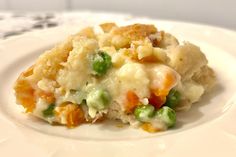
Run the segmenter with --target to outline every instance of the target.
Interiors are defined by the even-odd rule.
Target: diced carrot
[[[76,108],[67,114],[67,127],[72,128],[82,123],[83,121],[84,123],[84,114],[81,108],[79,107]]]
[[[55,98],[53,93],[45,92],[41,90],[37,92],[37,96],[43,99],[50,104],[55,102]]]
[[[171,89],[175,84],[177,80],[176,76],[172,73],[166,73],[165,77],[164,78],[162,86],[158,88],[158,86],[156,87],[152,87],[151,91],[151,95],[149,99],[149,103],[156,107],[157,109],[161,107],[165,102],[166,101],[166,97]]]
[[[84,122],[85,122],[84,113],[82,109],[79,105],[68,102],[66,102],[62,104],[58,107],[57,108],[55,112],[56,117],[60,120],[61,120],[63,116],[66,116],[66,122],[67,122],[66,124],[68,128],[72,128]]]
[[[154,126],[150,123],[145,123],[141,125],[141,128],[146,131],[150,133],[154,133],[160,131],[162,131],[158,128],[152,127]]]
[[[23,106],[26,110],[26,112],[32,112],[34,110],[35,106],[35,100],[34,93],[35,91],[31,84],[29,80],[27,80],[27,77],[31,76],[33,73],[34,65],[33,65],[25,71],[21,73],[21,74],[17,80],[14,88],[16,96],[17,102]]]
[[[153,105],[156,109],[162,108],[160,107],[163,106],[164,102],[165,104],[166,98],[165,96],[157,95],[153,93],[151,93],[151,95],[149,99],[147,100],[149,100],[149,104]]]
[[[166,73],[165,77],[164,78],[163,83],[161,87],[152,87],[151,89],[153,93],[157,96],[164,96],[164,97],[168,95],[169,92],[176,82],[177,80],[176,81],[176,76],[174,74],[170,73]]]
[[[166,77],[164,78],[166,78],[164,84],[165,89],[168,89],[168,93],[169,91],[173,86],[174,83],[176,83],[176,78],[177,80],[176,76],[171,73],[166,73]]]
[[[20,105],[21,103],[22,105],[26,110],[26,112],[32,112],[34,110],[35,106],[35,100],[33,98],[27,97],[28,98],[21,97],[19,101]]]
[[[128,113],[132,113],[138,104],[139,103],[139,99],[137,95],[136,96],[135,92],[131,91],[128,91],[126,97],[127,102],[126,103],[126,112]]]
[[[32,112],[35,107],[35,103],[34,90],[28,81],[24,79],[19,79],[15,87],[14,87],[16,94],[16,96],[18,103],[22,105],[26,110],[26,112]]]

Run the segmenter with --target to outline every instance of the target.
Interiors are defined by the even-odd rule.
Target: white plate
[[[133,18],[129,16],[112,14],[90,13],[80,13],[84,20],[81,25],[73,26],[67,26],[32,32],[0,42],[0,141],[0,152],[1,156],[35,156],[33,157],[48,156],[66,156],[73,157],[84,156],[88,157],[93,156],[99,157],[112,156],[133,156],[137,157],[152,156],[152,157],[159,156],[165,157],[170,156],[190,156],[194,157],[205,156],[211,156],[218,157],[223,156],[232,157],[236,157],[236,99],[235,95],[236,83],[236,33],[225,29],[202,25],[179,22],[153,20],[145,18]],[[178,120],[176,128],[162,133],[150,134],[141,130],[130,128],[119,128],[114,125],[109,124],[83,125],[74,129],[69,129],[59,126],[51,126],[44,122],[35,118],[22,113],[22,108],[15,104],[14,94],[12,88],[13,84],[20,72],[33,63],[38,56],[45,50],[51,48],[55,44],[65,39],[67,35],[76,32],[82,27],[89,24],[93,25],[101,22],[116,20],[119,24],[138,23],[151,23],[156,25],[159,29],[172,33],[179,39],[189,41],[201,47],[202,51],[206,54],[210,65],[216,72],[218,83],[212,92],[202,98],[201,102],[195,104],[189,112],[178,113]]]

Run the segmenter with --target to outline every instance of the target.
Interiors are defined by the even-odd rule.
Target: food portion
[[[125,26],[118,26],[114,23],[105,23],[98,26],[85,28],[78,33],[69,37],[66,41],[43,53],[34,64],[22,73],[17,80],[14,87],[17,103],[23,106],[26,112],[30,113],[52,124],[55,123],[65,125],[70,128],[77,126],[83,123],[89,123],[102,122],[107,119],[117,120],[135,127],[141,128],[149,132],[155,132],[165,130],[169,128],[174,127],[177,120],[176,111],[188,110],[192,104],[200,100],[201,96],[213,86],[215,79],[213,70],[208,67],[205,55],[201,52],[200,48],[188,42],[180,44],[176,38],[170,34],[163,31],[159,31],[154,25],[136,24]]]

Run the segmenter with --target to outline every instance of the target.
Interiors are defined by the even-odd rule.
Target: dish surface
[[[88,156],[108,156],[116,154],[118,156],[124,155],[141,156],[155,155],[170,156],[174,154],[177,156],[186,156],[193,155],[197,156],[201,155],[220,156],[234,156],[236,152],[235,146],[236,142],[236,128],[233,123],[236,117],[235,90],[236,86],[235,77],[236,58],[235,49],[236,33],[228,30],[207,26],[179,22],[167,21],[160,21],[142,18],[127,18],[127,16],[108,14],[105,16],[100,14],[86,13],[85,17],[103,17],[100,19],[89,19],[78,27],[69,26],[61,27],[30,33],[3,41],[0,45],[0,59],[1,57],[0,78],[1,85],[0,94],[0,116],[1,124],[0,128],[2,133],[0,136],[0,150],[2,154],[12,156],[15,154],[22,155],[27,155],[36,154],[39,156],[61,156],[66,155],[75,156],[82,154]],[[74,129],[69,129],[59,126],[52,127],[44,122],[32,117],[23,114],[21,107],[15,104],[15,100],[12,88],[12,84],[21,71],[27,67],[45,50],[64,39],[68,35],[78,31],[82,27],[108,21],[113,21],[114,17],[117,19],[117,23],[125,24],[136,23],[153,23],[160,29],[171,33],[181,39],[187,40],[199,46],[206,55],[209,61],[209,65],[215,70],[218,82],[213,92],[203,97],[199,104],[194,105],[190,111],[178,114],[178,120],[176,128],[162,133],[155,134],[151,134],[137,130],[124,127],[121,128],[111,124],[83,125]],[[15,152],[10,151],[14,147]],[[199,151],[195,152],[197,146]]]

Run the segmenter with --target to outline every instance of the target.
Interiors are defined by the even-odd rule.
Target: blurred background
[[[64,18],[60,18],[59,15],[64,15],[64,13],[80,11],[101,11],[110,12],[127,13],[136,16],[144,16],[159,19],[175,20],[206,24],[236,30],[236,0],[0,0],[0,38],[7,37],[13,35],[20,34],[27,31],[38,28],[44,28],[58,26]],[[40,16],[34,16],[38,14],[40,13]]]
[[[59,11],[84,10],[104,11],[121,12],[125,12],[137,15],[147,16],[156,18],[165,19],[170,19],[203,23],[225,27],[233,29],[236,29],[236,0],[0,0],[0,10],[3,11]]]

